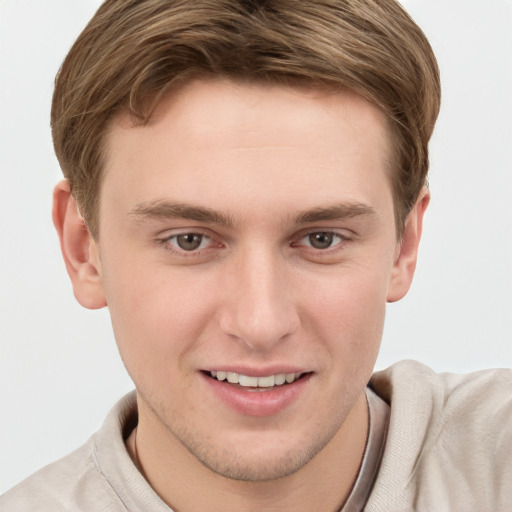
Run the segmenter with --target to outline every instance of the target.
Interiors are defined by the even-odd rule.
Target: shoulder
[[[53,512],[83,510],[83,498],[87,496],[95,496],[98,502],[106,502],[113,506],[112,498],[109,494],[103,477],[94,459],[94,442],[92,437],[87,443],[77,450],[63,458],[48,465],[35,473],[0,497],[0,510],[7,512]]]
[[[444,413],[465,410],[470,416],[474,416],[475,406],[479,410],[495,410],[496,406],[511,406],[512,369],[503,368],[483,370],[466,374],[444,373],[437,373],[428,367],[415,361],[401,361],[387,369],[376,373],[372,376],[371,385],[383,399],[391,403],[392,401],[400,405],[404,402],[409,406],[419,401],[420,397],[427,400],[429,405]],[[469,401],[471,407],[467,407]]]
[[[131,465],[129,457],[124,447],[123,430],[127,424],[127,419],[134,406],[134,398],[131,393],[121,400],[108,415],[101,429],[86,442],[82,447],[63,458],[50,464],[32,475],[0,497],[0,511],[5,512],[47,512],[104,510],[125,512],[126,508],[111,482],[119,472]]]
[[[374,375],[370,384],[380,396],[391,404],[391,414],[388,437],[377,484],[383,484],[393,491],[406,511],[409,503],[421,504],[420,510],[468,510],[512,510],[512,452],[512,369],[485,370],[463,375],[446,373],[438,374],[427,367],[412,361],[404,361]],[[380,492],[376,484],[375,492]]]

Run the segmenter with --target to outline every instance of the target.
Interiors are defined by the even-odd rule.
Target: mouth
[[[211,393],[220,400],[232,410],[247,417],[270,417],[280,413],[285,410],[298,400],[309,386],[307,384],[311,379],[313,372],[287,373],[283,372],[271,374],[270,372],[262,370],[260,375],[255,369],[250,375],[239,372],[228,371],[224,370],[205,370],[201,371]]]
[[[304,378],[309,373],[281,373],[263,376],[249,376],[233,372],[219,371],[204,371],[203,373],[212,379],[221,382],[225,382],[244,389],[261,391],[270,390],[286,386],[295,382],[300,379]]]

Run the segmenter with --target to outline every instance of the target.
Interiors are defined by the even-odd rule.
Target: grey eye
[[[176,244],[179,248],[185,251],[192,251],[198,249],[202,244],[205,235],[194,233],[187,233],[185,234],[177,235],[175,238]]]
[[[316,233],[312,233],[308,236],[308,240],[311,246],[317,249],[325,249],[331,247],[334,241],[335,234],[330,232],[318,232]]]

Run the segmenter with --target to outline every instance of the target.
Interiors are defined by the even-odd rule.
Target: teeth
[[[274,386],[275,382],[275,376],[271,375],[271,376],[257,378],[257,383],[258,387],[270,387]]]
[[[275,375],[275,385],[281,385],[285,383],[286,381],[286,375],[284,374],[277,374],[279,375]]]
[[[257,387],[258,385],[258,377],[251,377],[243,375],[239,375],[239,381],[238,383],[242,386],[247,387]]]
[[[239,374],[232,372],[227,372],[227,379],[229,383],[233,383],[234,384],[239,383]]]
[[[210,371],[210,375],[220,381],[226,380],[230,383],[239,385],[245,387],[252,387],[269,388],[282,385],[286,383],[291,384],[303,374],[297,373],[280,374],[258,377],[242,375],[234,372],[214,371]]]

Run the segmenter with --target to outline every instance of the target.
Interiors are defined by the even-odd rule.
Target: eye
[[[334,246],[338,245],[345,240],[345,237],[335,232],[322,231],[320,232],[316,232],[310,233],[299,240],[299,245],[304,245],[309,246],[315,249],[322,250],[328,249]]]
[[[199,233],[181,233],[183,234],[174,235],[168,238],[166,241],[175,247],[183,251],[190,252],[206,248],[211,242],[210,238],[203,234]]]

